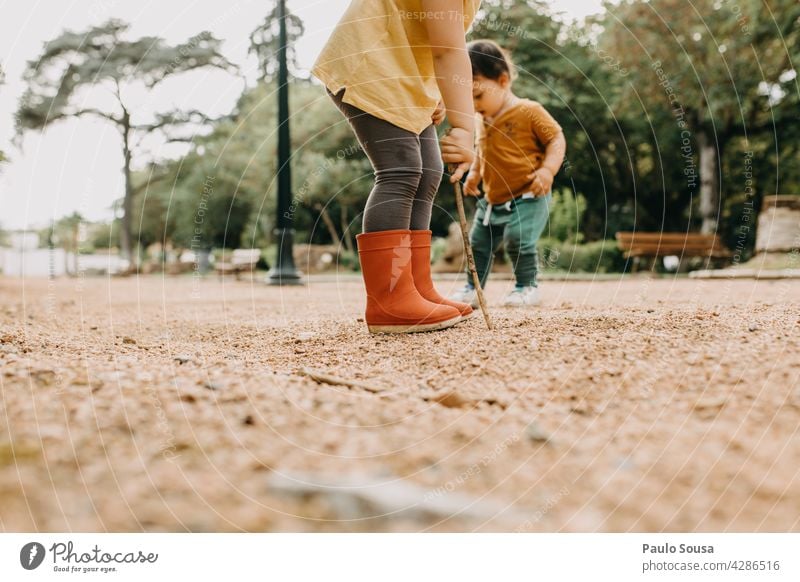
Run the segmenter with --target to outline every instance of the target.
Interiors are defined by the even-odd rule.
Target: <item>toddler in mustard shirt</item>
[[[473,95],[476,112],[479,117],[477,154],[464,187],[466,195],[480,196],[479,183],[483,185],[484,197],[479,199],[470,237],[481,286],[486,284],[494,254],[502,242],[512,264],[516,281],[515,287],[502,303],[508,306],[533,306],[539,302],[537,283],[538,261],[537,243],[548,221],[553,180],[562,165],[566,150],[566,142],[562,129],[552,116],[537,102],[517,97],[512,91],[513,66],[505,51],[493,41],[483,40],[471,43],[468,47],[473,73]],[[467,285],[452,296],[452,300],[468,302],[477,308],[476,292],[468,277]]]

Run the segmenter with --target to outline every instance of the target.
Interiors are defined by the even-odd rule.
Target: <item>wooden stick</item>
[[[302,367],[301,373],[320,383],[344,386],[354,388],[359,388],[374,393],[386,392],[388,389],[369,384],[365,382],[337,377],[308,367]]]
[[[463,200],[462,184],[457,180],[454,184],[457,209],[461,228],[465,254],[467,257],[468,265],[481,309],[488,329],[493,331],[493,325],[485,301],[482,289],[478,275],[470,242],[466,217]]]

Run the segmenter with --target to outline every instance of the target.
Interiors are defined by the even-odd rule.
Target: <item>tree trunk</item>
[[[705,234],[713,234],[717,232],[719,219],[721,212],[720,201],[721,203],[719,174],[720,162],[720,153],[715,135],[701,130],[698,134],[698,138],[700,165],[700,213],[702,220],[701,232]]]
[[[129,120],[126,115],[123,127],[124,178],[125,184],[125,191],[123,201],[123,213],[120,232],[120,242],[122,258],[130,260],[130,267],[134,267],[136,261],[133,255],[132,242],[132,216],[133,190],[131,170],[130,129],[131,131]]]
[[[347,206],[340,204],[340,222],[342,230],[342,235],[347,251],[351,254],[355,253],[353,242],[348,223]]]
[[[316,208],[320,213],[323,221],[327,228],[332,239],[333,244],[338,247],[342,244],[338,234],[336,230],[335,224],[331,218],[325,206],[321,204],[316,204]]]
[[[69,249],[65,248],[64,249],[65,253],[64,254],[64,264],[65,274],[69,276],[70,275],[69,254]]]

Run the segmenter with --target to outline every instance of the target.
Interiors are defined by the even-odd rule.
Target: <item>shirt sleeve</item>
[[[476,114],[475,119],[475,153],[477,166],[482,174],[483,172],[483,157],[484,143],[486,138],[484,122],[480,115]]]
[[[558,133],[562,132],[562,128],[544,107],[538,103],[534,103],[530,109],[531,129],[533,133],[544,146],[555,138]]]

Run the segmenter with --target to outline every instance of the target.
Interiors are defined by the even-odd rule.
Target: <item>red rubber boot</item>
[[[410,333],[446,329],[462,320],[459,310],[453,307],[429,301],[422,296],[415,285],[412,265],[411,230],[392,230],[360,234],[356,237],[357,241],[363,277],[367,293],[366,322],[371,333]]]
[[[430,259],[432,231],[428,230],[424,231],[411,231],[411,238],[413,273],[414,283],[421,296],[429,301],[439,304],[450,306],[458,310],[463,318],[470,318],[473,314],[473,308],[468,304],[450,300],[443,297],[437,292],[432,281]]]

